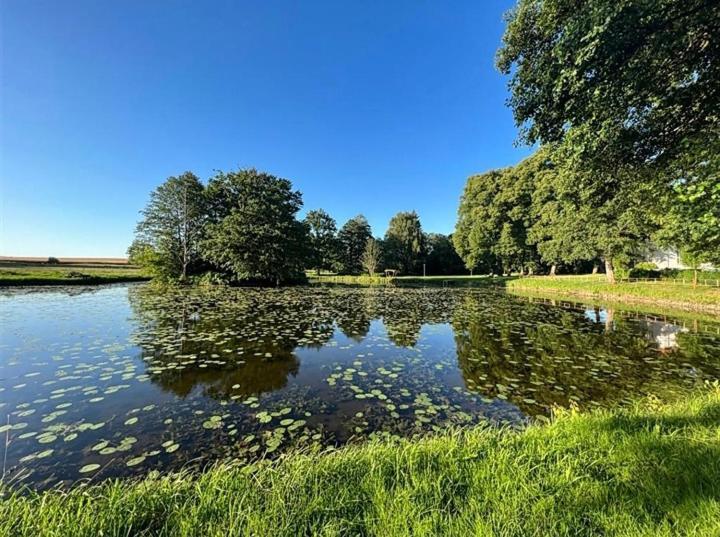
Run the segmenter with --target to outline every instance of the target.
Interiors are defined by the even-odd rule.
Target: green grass
[[[142,269],[125,265],[100,267],[80,265],[63,265],[9,264],[0,266],[0,286],[41,285],[96,284],[145,280],[149,279]]]
[[[371,277],[367,275],[354,276],[350,275],[345,275],[323,274],[319,275],[308,273],[309,280],[313,283],[335,283],[353,285],[382,285],[390,283],[397,285],[425,285],[440,286],[444,285],[451,286],[481,286],[497,284],[500,285],[507,278],[491,278],[485,275],[477,276],[462,275],[460,276],[400,276],[387,278],[379,275]]]
[[[649,301],[640,301],[632,302],[589,296],[581,298],[575,295],[567,295],[559,296],[556,292],[544,290],[537,290],[518,288],[514,288],[509,291],[515,296],[535,300],[549,301],[557,305],[565,303],[574,307],[580,302],[585,305],[609,309],[615,309],[621,311],[625,314],[632,314],[667,318],[672,322],[685,323],[689,325],[693,323],[708,324],[716,327],[720,321],[720,317],[716,313],[701,311],[695,309],[665,306],[660,307]]]
[[[314,273],[307,273],[308,279],[311,283],[326,283],[352,285],[384,285],[390,283],[392,279],[377,275],[378,276],[360,275],[361,276],[347,275],[325,274],[318,275]]]
[[[520,278],[506,281],[505,285],[512,290],[524,290],[547,291],[569,295],[584,296],[625,301],[651,302],[659,305],[670,306],[677,306],[690,309],[701,309],[720,312],[720,287],[701,286],[694,288],[690,285],[676,284],[664,281],[652,282],[620,282],[613,285],[606,282],[604,274],[595,276],[560,276],[554,277],[544,276]]]
[[[629,408],[583,414],[571,411],[560,412],[549,425],[534,425],[521,432],[483,428],[453,431],[419,440],[371,443],[326,454],[291,454],[276,462],[246,466],[219,466],[197,476],[185,473],[136,481],[116,482],[45,493],[9,493],[0,504],[0,534],[24,536],[128,536],[132,535],[203,536],[253,535],[266,536],[332,535],[416,536],[421,535],[506,536],[603,535],[623,536],[720,535],[720,388],[715,387],[667,404],[650,398]]]

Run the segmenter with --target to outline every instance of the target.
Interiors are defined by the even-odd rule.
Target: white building
[[[654,263],[660,269],[689,269],[693,268],[682,263],[677,249],[670,248],[666,249],[653,249],[648,257],[648,261]],[[702,263],[699,268],[706,270],[713,269],[712,263]]]

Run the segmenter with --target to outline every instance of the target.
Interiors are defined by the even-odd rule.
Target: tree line
[[[351,218],[338,230],[336,220],[322,209],[310,210],[301,221],[297,216],[303,205],[301,192],[293,189],[291,181],[252,169],[243,169],[233,172],[219,172],[205,184],[192,172],[170,177],[153,191],[137,226],[135,239],[128,250],[130,262],[146,267],[157,279],[185,281],[201,278],[210,283],[233,283],[248,282],[280,284],[304,281],[306,270],[356,275],[364,273],[373,275],[387,267],[404,274],[417,274],[424,269],[430,274],[453,274],[463,271],[463,262],[453,249],[451,236],[423,232],[419,216],[414,212],[400,212],[393,217],[383,238],[374,238],[368,219],[361,215]]]
[[[649,3],[632,0],[520,0],[510,14],[496,62],[501,72],[509,76],[510,102],[523,142],[540,147],[535,154],[516,166],[471,177],[462,196],[454,243],[467,267],[501,270],[533,271],[601,261],[611,282],[616,274],[644,257],[650,244],[679,247],[684,261],[693,268],[704,262],[720,264],[720,41],[720,3],[713,0],[657,0]]]
[[[204,186],[192,172],[170,178],[152,193],[129,252],[132,261],[149,267],[156,275],[184,280],[204,273],[206,278],[233,281],[258,280],[279,283],[302,279],[305,269],[353,274],[375,273],[387,267],[405,274],[436,274],[533,272],[588,271],[603,267],[609,280],[647,256],[652,245],[680,248],[684,262],[694,268],[705,262],[720,265],[720,44],[720,3],[715,0],[520,0],[507,17],[507,25],[497,57],[497,68],[509,78],[509,101],[523,142],[539,149],[518,165],[470,177],[462,194],[455,231],[452,236],[424,233],[416,212],[400,212],[391,219],[385,237],[375,238],[365,217],[353,217],[338,230],[336,221],[323,210],[312,210],[299,221],[302,197],[287,180],[251,169],[217,174]]]

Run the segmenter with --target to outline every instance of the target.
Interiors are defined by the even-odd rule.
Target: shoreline
[[[692,301],[639,296],[620,292],[604,292],[576,289],[564,289],[559,287],[533,286],[519,284],[506,287],[511,291],[521,291],[544,296],[548,298],[555,297],[569,297],[591,299],[630,305],[641,305],[652,306],[664,309],[676,309],[691,313],[702,313],[720,316],[720,302],[717,304]]]
[[[592,411],[558,410],[550,421],[518,431],[480,426],[446,431],[416,439],[375,441],[330,452],[295,452],[275,461],[262,461],[248,465],[220,463],[201,473],[182,472],[81,485],[68,490],[20,491],[0,488],[0,532],[21,536],[128,535],[192,535],[247,534],[268,535],[353,534],[397,536],[410,534],[480,535],[565,535],[571,527],[573,535],[617,535],[664,534],[669,527],[677,534],[713,534],[720,529],[720,442],[717,435],[720,421],[720,387],[717,382],[685,396],[675,396],[664,402],[650,395],[626,407]]]
[[[0,278],[0,288],[35,287],[77,286],[87,285],[90,286],[121,283],[127,283],[151,281],[152,277],[142,276],[124,276],[122,277],[103,278],[101,277],[79,278],[53,279],[48,278],[26,279],[4,279]]]

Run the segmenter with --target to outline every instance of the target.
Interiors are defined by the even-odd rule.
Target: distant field
[[[128,264],[126,259],[72,258],[66,258],[58,264],[47,264],[47,259],[43,257],[43,262],[37,261],[38,258],[16,258],[0,257],[0,286],[41,285],[94,284],[145,280],[150,278],[139,268]]]
[[[128,258],[103,258],[81,257],[60,257],[56,258],[61,265],[70,265],[115,266],[128,265]],[[15,265],[29,266],[44,265],[48,265],[49,257],[3,256],[0,256],[0,266]]]

